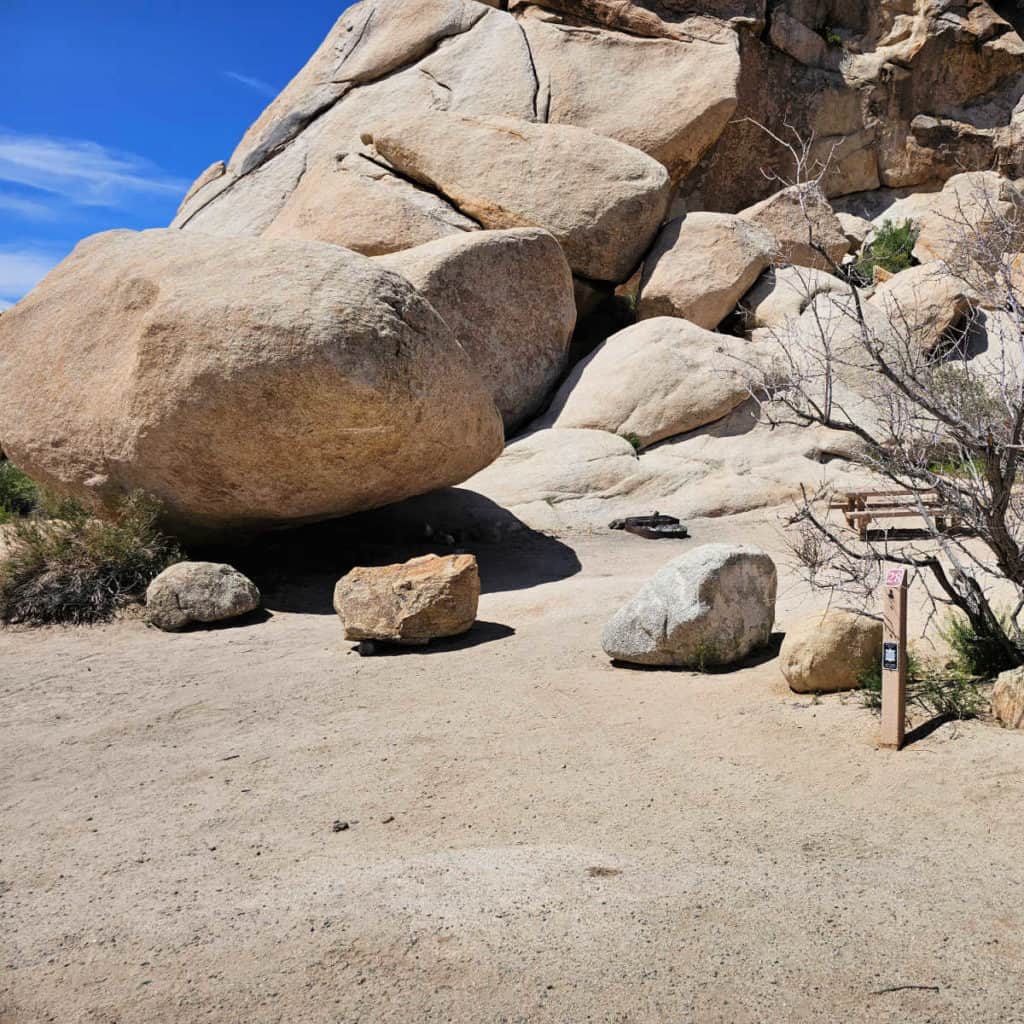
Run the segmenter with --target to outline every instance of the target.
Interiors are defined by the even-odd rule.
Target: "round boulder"
[[[747,545],[707,544],[669,562],[607,623],[602,636],[603,650],[614,660],[644,665],[700,668],[727,666],[741,660],[769,641],[774,620],[778,573],[772,559],[761,549]]]
[[[330,244],[292,240],[228,239],[170,230],[109,232],[86,240],[25,299],[0,318],[0,443],[11,459],[42,484],[80,498],[110,500],[140,488],[164,503],[166,527],[185,537],[329,518],[376,507],[462,481],[497,458],[504,442],[501,420],[488,388],[443,319],[406,279],[357,254]]]
[[[881,660],[883,626],[880,621],[865,614],[842,610],[830,610],[813,614],[787,631],[780,652],[780,667],[791,689],[799,693],[834,692],[854,689],[860,686],[860,676]]]
[[[146,597],[147,617],[152,624],[165,631],[177,631],[196,623],[211,623],[243,616],[259,607],[261,598],[258,588],[245,576],[229,565],[216,563],[187,561],[174,564],[157,576],[148,587]]]

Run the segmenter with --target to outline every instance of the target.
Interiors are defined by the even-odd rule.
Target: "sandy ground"
[[[395,656],[359,658],[328,606],[336,565],[266,574],[268,617],[231,628],[167,636],[132,620],[89,629],[0,632],[0,1021],[165,1022],[754,1022],[1024,1022],[1024,737],[982,722],[934,729],[897,754],[875,749],[876,721],[855,699],[797,697],[788,691],[771,656],[728,675],[633,671],[611,667],[597,642],[603,621],[659,564],[702,539],[753,540],[779,548],[771,527],[743,519],[697,525],[691,542],[652,542],[617,534],[561,542],[535,537],[480,550],[485,586],[478,627],[465,639]],[[783,569],[780,628],[797,615],[799,589]]]

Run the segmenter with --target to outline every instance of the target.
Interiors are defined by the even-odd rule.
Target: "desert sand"
[[[876,749],[877,720],[855,696],[799,697],[788,690],[770,650],[737,671],[710,675],[614,668],[599,649],[602,622],[662,563],[696,543],[718,539],[761,543],[778,558],[781,577],[778,630],[815,605],[788,565],[772,514],[694,523],[691,541],[647,541],[621,533],[553,539],[527,533],[500,545],[477,546],[484,588],[478,625],[464,639],[366,659],[354,653],[330,607],[331,587],[346,564],[407,555],[386,547],[322,549],[299,560],[280,539],[268,543],[261,575],[267,611],[236,626],[170,636],[129,618],[101,627],[0,632],[0,1022],[38,1022],[523,1022],[1022,1022],[1024,737],[984,721],[923,727],[900,754]]]

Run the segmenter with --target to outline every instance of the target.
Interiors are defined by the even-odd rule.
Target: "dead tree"
[[[1024,664],[1024,639],[1020,619],[1024,602],[1024,493],[1017,485],[1024,445],[1024,254],[1024,210],[1021,203],[983,189],[957,203],[956,214],[942,220],[944,258],[918,274],[920,294],[891,301],[869,301],[869,294],[816,243],[811,215],[805,216],[809,242],[848,285],[842,293],[814,297],[808,272],[808,303],[801,316],[770,332],[761,356],[751,359],[751,390],[767,423],[824,427],[846,437],[852,460],[872,472],[883,486],[904,493],[921,520],[920,536],[894,541],[889,531],[876,531],[864,541],[829,518],[830,489],[804,490],[788,522],[793,550],[810,584],[867,599],[880,583],[884,563],[908,565],[925,584],[934,610],[944,606],[960,610],[981,642],[990,644],[1006,667]],[[952,283],[966,306],[958,322],[934,337],[934,293]],[[807,175],[808,146],[780,141],[791,150],[798,173],[788,184],[811,197],[826,169],[820,165]],[[994,591],[1013,594],[999,612]]]

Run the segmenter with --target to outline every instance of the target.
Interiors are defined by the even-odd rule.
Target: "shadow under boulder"
[[[505,509],[476,492],[460,488],[449,488],[383,508],[338,520],[267,534],[229,552],[219,549],[202,552],[203,556],[229,561],[256,583],[262,593],[265,607],[273,611],[333,615],[332,596],[337,581],[356,566],[394,565],[425,554],[472,553],[479,562],[482,594],[518,590],[571,577],[581,570],[580,562],[571,546],[531,529]]]

